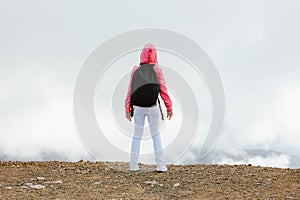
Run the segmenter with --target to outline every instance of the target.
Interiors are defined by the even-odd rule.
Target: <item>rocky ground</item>
[[[172,165],[168,166],[169,171],[165,173],[156,173],[155,166],[147,165],[140,165],[140,172],[130,173],[128,163],[90,162],[64,162],[52,161],[50,162],[0,162],[0,199],[300,199],[300,169],[287,169],[271,168],[242,165],[190,165],[180,166]]]

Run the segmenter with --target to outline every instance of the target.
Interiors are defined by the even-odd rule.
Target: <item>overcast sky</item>
[[[26,1],[16,0],[8,1],[0,0],[0,107],[0,154],[22,159],[36,159],[41,151],[65,152],[72,160],[88,155],[81,144],[74,125],[72,109],[72,98],[75,81],[82,64],[92,51],[105,41],[117,34],[139,28],[150,27],[174,30],[187,36],[199,44],[207,53],[213,61],[223,81],[226,98],[226,119],[223,133],[217,145],[218,149],[228,150],[241,149],[269,149],[300,156],[300,103],[300,25],[300,2],[296,0],[239,0],[185,1],[70,1],[46,1],[30,0]]]

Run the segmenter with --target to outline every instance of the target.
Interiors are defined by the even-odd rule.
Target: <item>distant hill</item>
[[[207,157],[200,159],[198,155],[199,155],[199,149],[192,149],[188,152],[193,155],[191,157],[194,159],[185,160],[184,158],[180,161],[182,162],[194,164],[248,164],[264,166],[280,167],[289,168],[300,168],[300,157],[293,155],[282,153],[277,151],[258,149],[246,150],[242,150],[230,153],[226,152],[218,151],[212,151]]]

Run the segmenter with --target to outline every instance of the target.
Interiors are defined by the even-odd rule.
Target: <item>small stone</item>
[[[154,180],[152,181],[145,181],[146,184],[149,184],[154,185],[158,183]]]
[[[173,187],[179,187],[180,185],[180,183],[175,183]]]
[[[32,185],[29,187],[36,189],[41,189],[45,188],[45,186],[38,184],[36,185]]]
[[[24,183],[25,186],[31,186],[33,184],[31,183]]]
[[[40,181],[45,180],[45,178],[43,177],[37,177],[37,180]]]
[[[158,183],[154,180],[152,181],[145,181],[146,184],[150,184],[152,188],[153,187],[155,187],[153,186],[157,184]]]
[[[4,188],[6,189],[12,189],[12,187],[8,186],[6,187]]]
[[[43,182],[46,184],[60,184],[64,183],[60,180],[55,180],[57,181],[51,181]]]

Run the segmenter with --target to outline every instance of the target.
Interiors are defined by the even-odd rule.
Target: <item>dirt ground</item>
[[[64,162],[53,161],[49,162],[0,162],[0,199],[300,199],[300,169],[289,169],[271,168],[243,165],[168,165],[169,171],[164,173],[156,173],[155,166],[147,165],[140,165],[140,172],[131,173],[128,169],[130,164],[126,163],[106,162]]]

